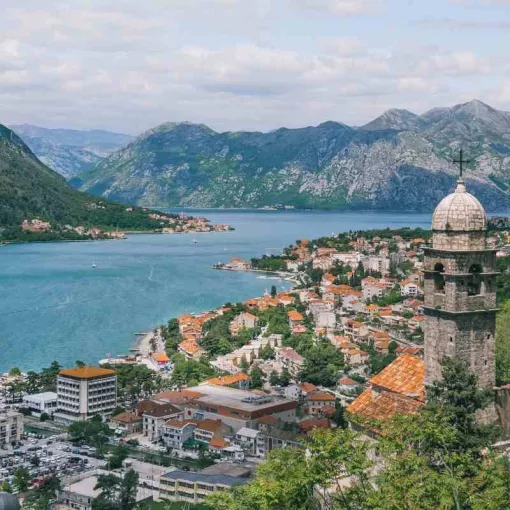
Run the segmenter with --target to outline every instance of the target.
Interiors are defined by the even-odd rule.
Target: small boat
[[[97,264],[93,263],[95,264],[92,264],[92,268],[95,269],[97,268]]]

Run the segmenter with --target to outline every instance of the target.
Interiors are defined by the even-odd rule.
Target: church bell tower
[[[432,247],[426,248],[424,262],[425,366],[425,383],[430,384],[441,378],[442,360],[446,357],[454,357],[465,361],[478,378],[480,387],[493,388],[495,384],[495,322],[497,309],[495,272],[496,250],[486,248],[487,218],[484,208],[474,196],[468,193],[461,175],[455,191],[440,202],[433,215],[432,228]]]

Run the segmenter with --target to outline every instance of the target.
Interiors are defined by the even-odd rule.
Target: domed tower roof
[[[20,506],[19,502],[16,496],[12,494],[5,492],[0,492],[0,510],[19,510]]]
[[[443,199],[436,208],[433,215],[432,226],[432,231],[461,232],[484,231],[487,229],[487,218],[485,210],[479,201],[472,195],[467,192],[464,181],[459,180],[455,191]]]

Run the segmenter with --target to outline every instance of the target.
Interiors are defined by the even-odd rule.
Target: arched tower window
[[[434,281],[436,292],[444,292],[444,288],[445,282],[443,274],[445,270],[444,265],[441,263],[436,263],[434,267]]]
[[[480,294],[481,284],[481,278],[480,273],[482,273],[482,267],[478,264],[474,264],[470,266],[467,286],[468,290],[468,296],[472,296]]]

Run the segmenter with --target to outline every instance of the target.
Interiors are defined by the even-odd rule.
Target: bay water
[[[188,214],[205,216],[215,223],[229,223],[236,231],[223,233],[175,235],[130,235],[127,240],[45,243],[12,245],[0,247],[0,373],[16,365],[24,371],[37,370],[57,359],[63,366],[73,366],[76,360],[94,363],[110,354],[126,353],[134,343],[135,333],[149,331],[170,318],[184,313],[205,311],[229,301],[238,301],[261,295],[274,284],[279,288],[288,288],[288,283],[262,278],[255,274],[212,270],[211,265],[235,256],[247,259],[267,253],[276,255],[286,246],[302,238],[310,239],[350,230],[408,226],[429,228],[431,215],[383,212],[213,210],[212,210],[188,209]]]

